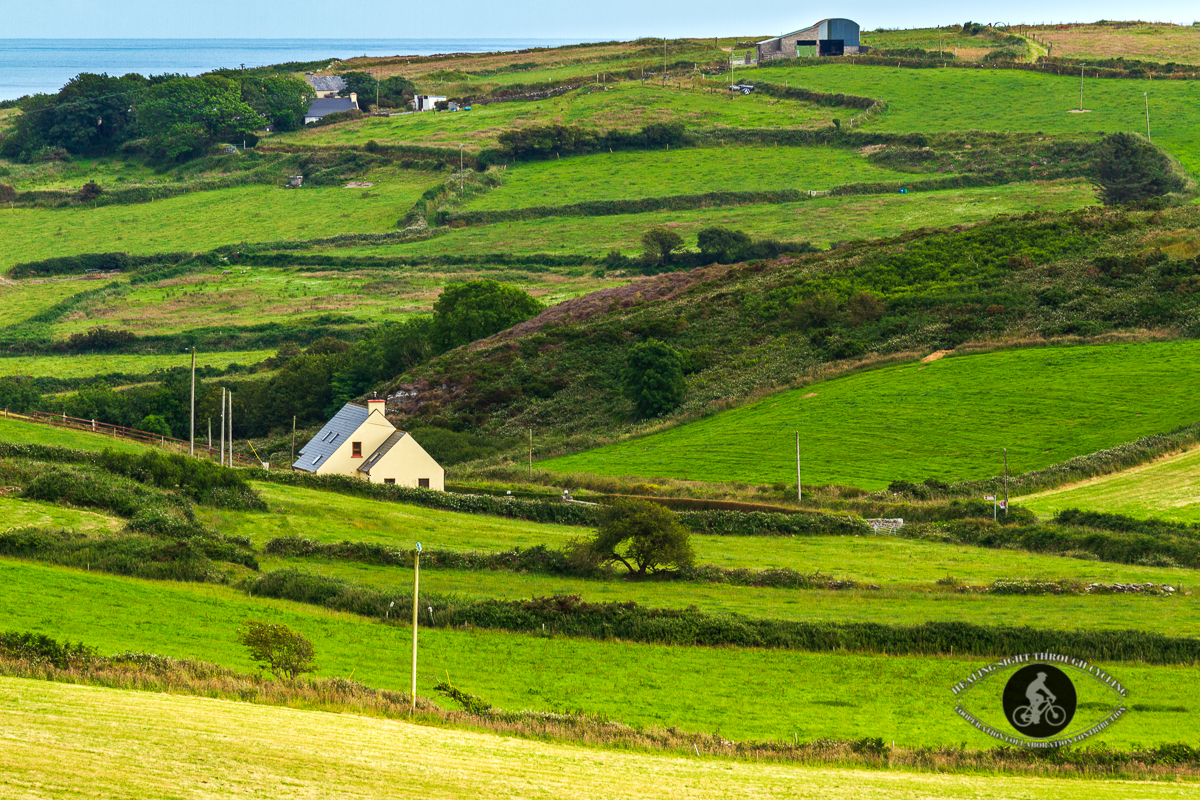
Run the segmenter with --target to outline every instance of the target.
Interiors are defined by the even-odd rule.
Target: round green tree
[[[448,285],[435,303],[432,334],[433,340],[442,352],[490,336],[538,314],[544,308],[541,303],[516,287],[489,280],[478,280],[466,283]]]
[[[596,555],[603,561],[621,563],[633,574],[640,575],[672,568],[686,568],[694,565],[694,553],[689,540],[689,534],[672,511],[658,504],[643,500],[622,499],[604,507],[597,536],[590,545]]]
[[[1096,168],[1101,197],[1105,205],[1112,205],[1136,202],[1178,191],[1184,187],[1183,180],[1173,171],[1167,157],[1149,142],[1131,133],[1116,133],[1108,136],[1101,142]]]
[[[686,391],[683,370],[683,359],[680,353],[661,341],[649,340],[634,345],[629,349],[623,376],[626,394],[634,403],[638,414],[643,417],[655,417],[670,412],[682,402]]]

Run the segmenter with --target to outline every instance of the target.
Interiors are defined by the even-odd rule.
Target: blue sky
[[[1026,0],[1003,3],[935,0],[918,4],[861,0],[848,0],[830,5],[766,0],[754,3],[707,0],[660,0],[652,4],[633,0],[609,0],[603,3],[567,3],[544,0],[444,0],[438,3],[403,3],[392,0],[239,0],[233,3],[169,0],[37,0],[6,4],[1,38],[562,38],[590,40],[647,36],[771,35],[805,26],[823,17],[849,17],[866,27],[918,27],[966,21],[1028,23],[1138,18],[1189,24],[1200,17],[1200,5],[1194,0],[1165,0],[1134,4],[1104,0],[1073,0],[1051,4]]]

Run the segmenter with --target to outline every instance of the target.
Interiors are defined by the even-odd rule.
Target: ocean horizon
[[[256,67],[289,62],[344,59],[360,56],[423,55],[509,51],[574,44],[585,40],[532,38],[433,38],[373,39],[351,38],[275,39],[0,39],[0,101],[38,93],[54,93],[79,73],[106,73],[113,77],[135,72],[144,75],[171,73],[194,75],[221,68]]]

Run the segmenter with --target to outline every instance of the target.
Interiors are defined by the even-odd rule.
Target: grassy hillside
[[[762,79],[774,82],[791,81],[796,85],[824,92],[838,91],[887,99],[889,112],[868,123],[868,130],[900,132],[983,131],[1036,131],[1048,135],[1122,131],[1145,132],[1143,93],[1149,93],[1152,139],[1172,152],[1194,174],[1200,174],[1200,138],[1188,113],[1174,114],[1170,110],[1186,107],[1194,85],[1188,81],[1118,80],[1094,80],[1084,83],[1084,105],[1092,113],[1074,114],[1067,112],[1079,106],[1079,79],[1017,70],[983,69],[895,69],[840,64],[772,67],[761,71]]]
[[[1038,39],[1052,45],[1052,55],[1086,60],[1092,58],[1138,60],[1192,64],[1200,63],[1200,27],[1156,22],[1116,22],[1036,26],[1030,30]]]
[[[88,354],[75,354],[60,356],[12,356],[0,358],[0,377],[15,376],[52,377],[68,379],[119,373],[147,375],[157,370],[190,367],[191,361],[190,353],[170,355]],[[231,364],[252,365],[273,357],[275,350],[256,350],[252,351],[197,352],[196,367],[209,366],[224,368]]]
[[[144,445],[103,435],[4,418],[0,418],[0,441],[18,444],[42,444],[89,450],[102,450],[107,448],[123,452],[141,452],[146,449]]]
[[[1176,796],[1186,788],[1176,783],[1086,781],[1037,777],[939,775],[884,770],[853,770],[761,764],[605,750],[414,725],[397,721],[171,695],[76,686],[7,678],[0,681],[0,692],[9,699],[0,715],[16,742],[0,759],[0,789],[34,798],[72,793],[79,797],[137,798],[182,792],[201,799],[239,793],[274,794],[284,785],[289,796],[303,798],[324,795],[330,785],[349,795],[378,796],[395,792],[398,786],[415,796],[454,798],[528,796],[562,799],[590,797],[601,791],[613,799],[687,797],[702,800],[747,793],[765,797],[815,798],[851,793],[884,793],[899,800],[936,796],[951,799],[1023,794],[1101,800],[1136,795],[1151,800]],[[81,786],[77,778],[82,771],[94,777]],[[637,780],[613,780],[615,775],[637,775]],[[111,736],[114,729],[129,732],[120,738]],[[189,752],[186,759],[177,758],[181,746]],[[229,741],[229,730],[239,731],[236,741]]]
[[[1200,355],[1200,343],[1186,341],[1068,348],[1018,350],[905,364],[804,386],[696,422],[572,456],[541,462],[543,467],[557,471],[758,483],[795,483],[795,431],[800,431],[802,472],[811,483],[836,483],[878,489],[897,479],[919,481],[929,477],[951,482],[995,476],[1001,472],[1000,448],[1008,448],[1009,470],[1020,473],[1197,421],[1192,397],[1200,387],[1181,366]]]
[[[1200,451],[1192,450],[1125,471],[1021,498],[1020,503],[1040,514],[1050,514],[1068,508],[1095,510],[1137,517],[1149,517],[1186,522],[1200,522]]]
[[[954,714],[947,689],[983,663],[956,657],[918,658],[747,649],[657,646],[477,631],[422,631],[418,692],[428,695],[434,683],[449,674],[454,683],[504,708],[581,709],[638,725],[676,725],[685,730],[717,731],[729,738],[846,738],[877,736],[904,746],[970,743],[987,748],[992,740],[971,730]],[[44,631],[93,644],[105,652],[131,650],[202,659],[245,670],[251,667],[233,633],[247,618],[267,618],[298,630],[315,643],[321,676],[349,676],[375,687],[407,690],[410,630],[309,606],[248,596],[224,586],[148,582],[0,560],[0,629]],[[1200,733],[1194,715],[1169,709],[1192,709],[1188,667],[1105,666],[1152,707],[1105,732],[1098,740],[1114,746],[1195,739]],[[1099,684],[1080,682],[1081,699],[1094,703],[1104,699]],[[146,618],[183,620],[180,625],[146,625]],[[784,675],[805,675],[805,681],[779,680]]]

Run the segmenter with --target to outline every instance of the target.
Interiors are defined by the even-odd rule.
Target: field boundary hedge
[[[944,61],[909,57],[890,57],[867,54],[844,57],[843,62],[858,66],[921,69],[994,69],[1026,71],[1068,77],[1078,77],[1081,63],[1077,60],[1043,57],[1034,63],[1021,61],[999,60],[984,63],[952,59]],[[1108,79],[1145,79],[1151,75],[1157,80],[1195,80],[1193,72],[1149,71],[1142,66],[1151,62],[1137,62],[1137,66],[1125,69],[1097,66],[1089,77]],[[821,59],[773,59],[758,65],[756,69],[788,68],[820,66]],[[1156,65],[1162,68],[1166,65]]]
[[[910,626],[869,623],[818,623],[757,619],[734,614],[709,614],[696,609],[652,609],[631,602],[585,603],[577,596],[559,596],[522,601],[486,600],[465,603],[456,597],[427,595],[417,599],[425,626],[439,628],[470,627],[526,633],[550,633],[580,638],[689,646],[732,646],[819,652],[847,651],[899,655],[961,655],[992,657],[1031,652],[1067,652],[1080,659],[1193,665],[1200,662],[1200,638],[1171,637],[1139,631],[1056,631],[1024,627],[988,626],[957,622],[931,622]],[[283,569],[243,583],[249,594],[291,600],[378,619],[386,624],[406,624],[414,604],[410,593],[391,594],[340,579]]]

